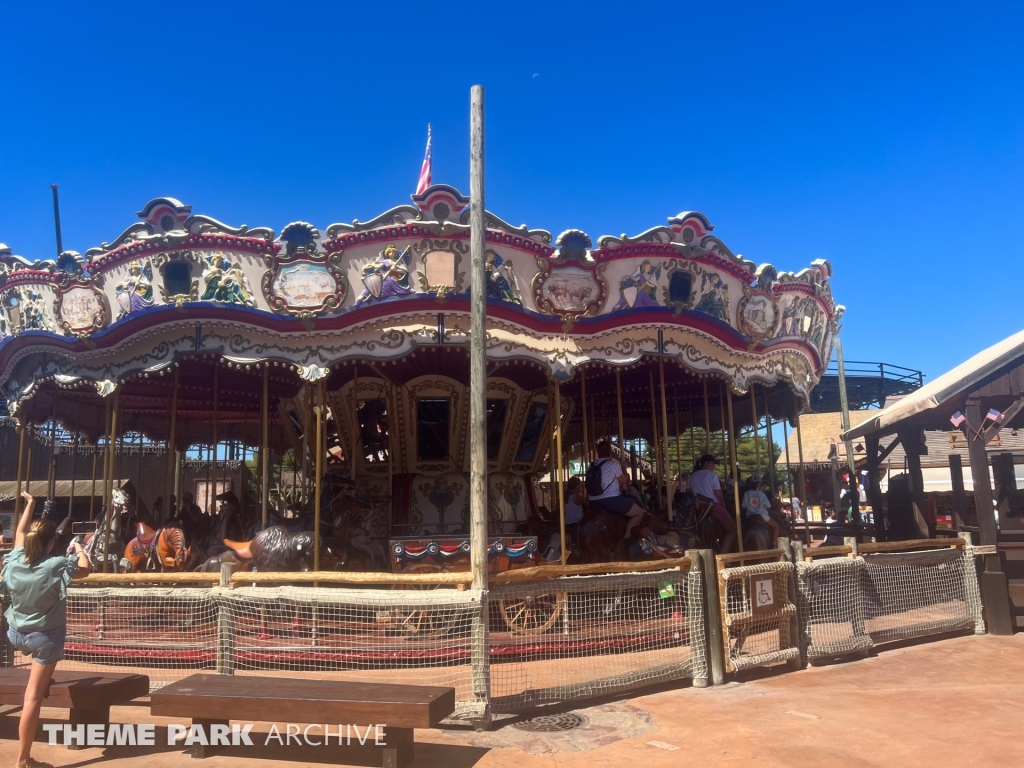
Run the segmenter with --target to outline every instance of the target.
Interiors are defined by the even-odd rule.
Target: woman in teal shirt
[[[65,556],[51,556],[56,537],[54,522],[47,519],[31,522],[36,500],[27,492],[21,495],[28,502],[17,527],[14,549],[5,557],[2,574],[3,587],[12,602],[5,614],[8,627],[7,638],[11,645],[23,654],[33,656],[19,727],[20,750],[18,768],[44,765],[29,757],[38,724],[41,706],[57,663],[63,658],[66,627],[66,606],[67,586],[72,579],[86,576],[89,572],[89,561],[80,544],[75,544],[76,553]]]

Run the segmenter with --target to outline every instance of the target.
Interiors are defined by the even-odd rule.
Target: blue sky
[[[592,234],[637,233],[683,210],[701,210],[735,253],[790,271],[827,257],[835,268],[834,295],[848,307],[842,334],[847,359],[883,361],[920,368],[931,378],[1021,327],[1017,283],[1022,262],[1024,182],[1024,5],[863,3],[517,3],[315,4],[296,2],[271,4],[0,3],[3,61],[0,71],[0,239],[30,258],[51,258],[54,248],[49,183],[60,183],[65,247],[81,251],[117,236],[149,198],[170,194],[225,222],[275,227],[300,218],[318,225],[368,218],[408,199],[417,178],[428,120],[435,130],[434,179],[468,190],[468,88],[476,82],[487,87],[487,206],[504,219],[557,232],[573,226]]]

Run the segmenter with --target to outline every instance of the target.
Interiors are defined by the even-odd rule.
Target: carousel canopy
[[[0,244],[0,389],[14,417],[40,422],[52,417],[94,437],[103,433],[107,396],[120,391],[125,427],[165,439],[172,378],[178,378],[178,413],[194,426],[186,439],[200,439],[210,418],[233,424],[216,434],[255,440],[263,383],[272,402],[295,397],[305,383],[325,380],[332,391],[359,377],[383,377],[397,385],[433,374],[468,380],[469,288],[469,200],[452,187],[439,185],[366,222],[336,223],[322,231],[307,222],[291,222],[278,234],[266,227],[228,226],[170,197],[145,204],[134,223],[112,241],[80,253],[66,250],[57,261],[29,261]],[[488,375],[509,380],[529,391],[541,390],[550,379],[567,382],[566,395],[581,400],[586,385],[590,422],[603,421],[611,434],[615,393],[622,387],[626,421],[639,425],[651,419],[651,383],[668,367],[668,393],[693,425],[702,425],[705,404],[717,409],[723,388],[741,394],[756,383],[775,394],[767,407],[778,417],[803,406],[823,371],[844,309],[831,299],[831,264],[820,260],[797,272],[781,272],[731,253],[702,213],[684,212],[636,236],[602,236],[595,245],[584,231],[567,230],[556,238],[544,230],[513,226],[487,212]]]

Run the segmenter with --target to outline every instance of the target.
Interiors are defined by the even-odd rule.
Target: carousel
[[[103,446],[93,477],[101,496],[92,519],[69,520],[76,534],[86,535],[100,570],[196,570],[227,561],[258,570],[456,571],[469,569],[469,200],[453,187],[437,185],[370,220],[318,227],[294,221],[281,229],[227,225],[171,197],[151,200],[119,236],[85,252],[65,251],[54,261],[29,261],[0,244],[0,389],[23,437],[31,430],[57,429],[77,446]],[[652,518],[673,523],[672,475],[705,452],[719,455],[721,476],[736,487],[735,436],[764,417],[796,423],[828,361],[843,309],[832,301],[827,260],[792,273],[733,254],[701,213],[684,212],[640,234],[591,238],[579,229],[553,234],[486,214],[488,570],[497,572],[540,563],[551,531],[564,522],[569,465],[594,461],[599,441],[610,441],[626,467],[625,447],[643,441]],[[127,441],[162,447],[158,471],[136,472],[117,449]],[[508,622],[544,623],[503,606]],[[588,551],[558,546],[555,558],[586,557]]]

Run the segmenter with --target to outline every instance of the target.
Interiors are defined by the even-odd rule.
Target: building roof
[[[979,353],[955,368],[876,414],[868,420],[852,428],[848,434],[851,440],[875,433],[889,433],[894,431],[897,424],[917,415],[934,411],[954,401],[959,405],[967,394],[978,389],[993,377],[1005,372],[1009,368],[1024,359],[1024,331],[1021,331]],[[935,416],[938,421],[948,418],[950,414],[944,412]]]
[[[798,438],[802,449],[804,467],[810,469],[831,467],[830,450],[835,444],[842,467],[846,464],[845,448],[841,439],[842,431],[842,414],[837,412],[801,414],[799,429],[792,432],[789,441],[789,449],[790,461],[793,466],[799,466]],[[856,426],[880,412],[878,408],[860,411],[850,411],[850,424]],[[784,451],[780,456],[777,466],[786,467]]]

